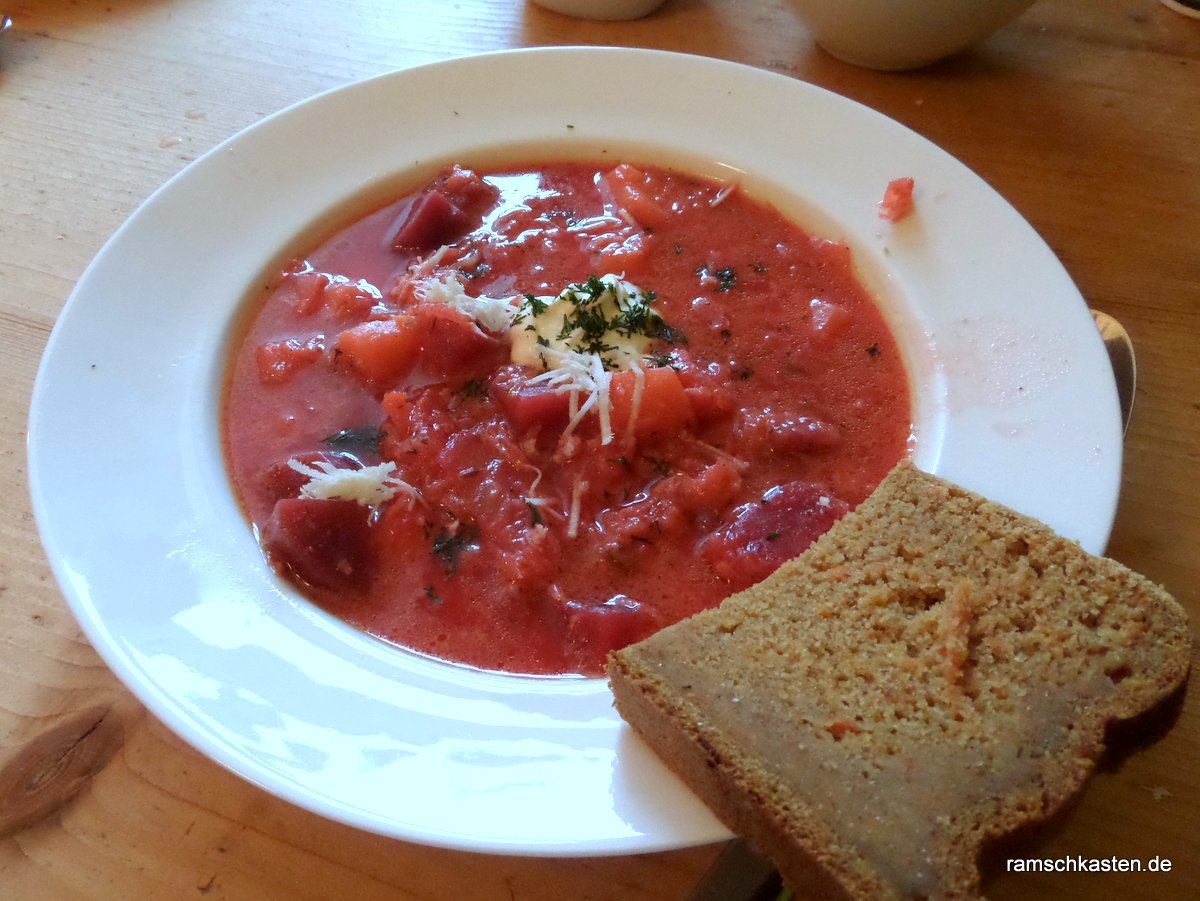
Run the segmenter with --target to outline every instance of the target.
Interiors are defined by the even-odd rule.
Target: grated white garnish
[[[562,449],[584,417],[594,410],[598,415],[602,445],[613,442],[612,409],[610,391],[612,370],[633,370],[636,379],[629,428],[636,424],[646,377],[640,364],[652,337],[639,331],[610,329],[594,343],[604,346],[603,353],[580,349],[584,331],[568,325],[580,302],[593,299],[586,284],[571,284],[557,295],[525,299],[468,295],[458,272],[449,271],[436,278],[431,275],[413,282],[413,295],[423,302],[443,304],[464,314],[492,333],[507,333],[512,341],[511,360],[546,370],[529,380],[529,384],[545,384],[559,392],[571,392],[570,417],[559,444]],[[598,277],[604,291],[596,297],[605,316],[614,318],[632,312],[657,320],[657,314],[650,308],[653,298],[615,273]]]
[[[414,284],[414,294],[419,300],[430,303],[440,303],[465,314],[493,333],[503,333],[509,330],[518,311],[513,299],[484,296],[474,297],[467,294],[461,279],[456,272],[447,272],[440,278],[428,278]]]
[[[542,497],[537,494],[538,487],[543,477],[543,471],[539,468],[533,467],[536,474],[534,481],[531,484],[527,494],[522,496],[525,503],[531,507],[546,507],[548,512],[558,512],[548,509],[553,502],[550,498]]]
[[[570,419],[559,442],[565,441],[589,412],[597,408],[600,422],[601,443],[607,445],[613,440],[611,421],[611,399],[610,394],[612,373],[606,369],[600,355],[546,346],[540,349],[546,371],[528,380],[531,385],[546,384],[558,392],[571,392]],[[581,395],[585,396],[583,403],[578,402]]]
[[[411,503],[419,497],[418,491],[398,476],[396,464],[390,461],[375,466],[355,468],[340,468],[324,460],[317,460],[312,466],[292,457],[287,462],[289,467],[310,479],[301,489],[301,497],[315,499],[335,499],[352,500],[364,506],[376,507],[401,493],[408,494]]]
[[[407,277],[414,281],[430,278],[449,250],[449,245],[442,244],[436,251],[409,268],[407,272]]]
[[[626,433],[630,442],[632,442],[639,416],[642,398],[645,386],[645,372],[637,361],[631,361],[630,369],[634,374],[634,388],[630,406],[631,406],[629,421],[626,425]]]
[[[577,475],[573,484],[571,504],[566,533],[567,537],[576,537],[578,533],[582,495],[588,484]]]
[[[726,461],[730,463],[739,471],[744,471],[749,468],[749,462],[733,455],[715,446],[694,437],[688,437],[688,443],[698,449],[709,453],[716,459]]]

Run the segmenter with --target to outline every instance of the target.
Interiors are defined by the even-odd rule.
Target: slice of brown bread
[[[1188,673],[1191,642],[1185,612],[1164,590],[1112,560],[1093,556],[1041,524],[902,462],[864,503],[773,576],[727,601],[610,656],[609,673],[618,711],[727,825],[773,861],[801,899],[960,899],[981,897],[977,858],[985,840],[1049,815],[1080,789],[1103,750],[1105,726],[1147,710],[1180,686]]]

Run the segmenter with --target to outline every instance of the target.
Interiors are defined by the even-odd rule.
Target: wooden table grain
[[[73,284],[110,234],[160,184],[217,143],[272,112],[327,88],[413,64],[495,49],[570,44],[660,48],[734,60],[821,85],[880,110],[936,142],[980,174],[1026,217],[1060,257],[1091,305],[1116,315],[1132,332],[1141,369],[1110,555],[1164,584],[1200,620],[1200,314],[1200,25],[1153,0],[1043,0],[970,52],[911,74],[885,74],[847,66],[817,49],[787,0],[670,0],[652,17],[629,23],[580,22],[515,0],[33,0],[0,4],[15,24],[0,40],[0,478],[5,490],[0,522],[0,896],[8,901],[96,899],[471,899],[505,901],[686,898],[720,849],[714,846],[632,857],[568,859],[511,858],[426,848],[356,831],[287,805],[233,776],[188,747],[149,715],[106,669],[79,631],[52,577],[38,539],[26,488],[25,425],[38,359]],[[1005,874],[1002,855],[991,863],[990,898],[1192,899],[1200,896],[1200,712],[1194,692],[1115,739],[1115,750],[1077,805],[1016,848],[1022,856],[1169,860],[1170,872]]]

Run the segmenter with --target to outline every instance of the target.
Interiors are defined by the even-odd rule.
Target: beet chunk
[[[436,249],[442,245],[460,237],[468,230],[470,219],[451,199],[437,189],[431,189],[417,198],[400,220],[392,241],[393,249],[425,253]]]
[[[609,652],[623,648],[656,632],[664,625],[654,610],[623,594],[619,594],[601,603],[590,603],[569,601],[566,606],[566,642],[568,650],[581,672],[601,671]]]
[[[262,542],[270,562],[287,578],[316,587],[334,590],[360,589],[369,584],[372,572],[368,509],[354,501],[337,499],[318,499],[298,497],[279,499],[263,531]]]
[[[849,509],[849,505],[824,486],[805,482],[789,482],[771,489],[760,500],[741,505],[733,510],[725,523],[701,542],[700,553],[719,578],[727,582],[733,590],[741,590],[769,575],[783,563],[801,553]]]

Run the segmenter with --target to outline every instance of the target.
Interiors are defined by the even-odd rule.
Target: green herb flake
[[[723,267],[715,270],[706,265],[696,270],[696,274],[705,282],[709,279],[715,279],[717,283],[717,291],[722,292],[730,292],[737,283],[737,276],[734,267],[730,266]]]
[[[528,306],[530,311],[531,315],[535,317],[542,314],[546,310],[549,305],[546,301],[530,293],[526,293],[523,306]]]
[[[626,337],[638,335],[665,340],[675,343],[687,343],[681,331],[666,326],[652,308],[658,299],[653,291],[626,291],[610,284],[593,274],[582,282],[568,285],[559,297],[571,305],[570,311],[563,317],[556,339],[575,351],[598,355],[606,369],[618,368],[619,364],[606,355],[619,349],[605,338],[613,333]],[[548,305],[527,295],[521,316],[539,316]],[[539,339],[542,344],[550,343]]]
[[[452,575],[456,572],[462,556],[466,551],[479,549],[479,536],[477,530],[458,522],[456,529],[443,528],[433,540],[433,553],[442,563],[448,575]]]
[[[671,344],[685,346],[689,343],[686,334],[682,329],[669,325],[658,317],[645,332],[649,337]]]

